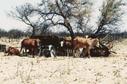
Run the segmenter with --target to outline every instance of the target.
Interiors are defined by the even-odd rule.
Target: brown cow
[[[8,47],[8,49],[4,52],[8,54],[6,55],[16,55],[20,56],[20,53],[18,49],[14,47]]]
[[[23,48],[24,48],[26,53],[27,51],[28,49],[29,51],[29,52],[32,56],[33,54],[33,58],[34,56],[37,52],[39,44],[39,40],[38,39],[34,39],[26,38],[28,39],[23,39],[21,43],[21,47],[20,51],[21,53]]]
[[[85,48],[84,52],[85,50],[85,54],[86,56],[88,52],[88,57],[91,57],[90,50],[92,49],[99,44],[99,39],[95,38],[87,38],[89,37],[86,38],[77,36],[77,37],[74,38],[73,43],[74,50],[76,50],[80,48]]]
[[[39,53],[40,57],[42,55],[44,48],[44,46],[48,46],[51,45],[55,48],[53,49],[57,51],[55,52],[59,51],[61,46],[60,47],[60,43],[63,39],[63,38],[53,35],[44,35],[40,36],[32,36],[29,38],[35,39],[39,39],[40,40]]]

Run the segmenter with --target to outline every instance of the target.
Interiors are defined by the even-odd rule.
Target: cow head
[[[92,45],[90,46],[92,46],[95,47],[93,46],[99,47],[100,46],[99,39],[97,38],[93,38],[95,39],[91,39],[91,41]]]

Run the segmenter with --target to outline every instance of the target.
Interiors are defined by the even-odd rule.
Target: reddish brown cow
[[[92,49],[99,44],[99,40],[96,38],[85,38],[77,36],[76,38],[75,36],[75,39],[73,41],[74,50],[76,50],[80,48],[85,48],[84,52],[85,50],[85,54],[86,56],[88,52],[88,57],[91,57],[90,52],[91,48]]]
[[[20,53],[24,47],[26,53],[28,49],[29,51],[29,52],[32,56],[33,54],[33,58],[34,56],[37,52],[39,43],[39,40],[37,39],[32,39],[29,38],[22,40],[21,45]]]
[[[10,47],[4,52],[8,54],[6,55],[18,55],[19,57],[20,53],[19,50],[17,48],[13,47]]]

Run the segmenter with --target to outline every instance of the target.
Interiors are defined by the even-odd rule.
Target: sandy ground
[[[126,53],[127,47],[127,40],[124,40],[120,42],[116,42],[115,41],[113,50],[117,52],[117,54],[111,54],[110,57],[99,57],[85,58],[81,58],[61,57],[53,58],[37,57],[37,56],[34,58],[29,57],[9,56],[4,56],[4,55],[1,51],[0,56],[0,84],[127,84],[127,51]],[[14,44],[14,42],[11,42],[11,44],[9,42],[8,45],[15,45]],[[15,42],[16,45],[14,46],[20,46],[20,44]],[[0,43],[4,43],[4,41],[0,41]]]

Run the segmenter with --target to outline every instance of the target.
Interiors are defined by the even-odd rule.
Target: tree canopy
[[[71,37],[74,38],[75,34],[75,30],[79,30],[81,33],[85,33],[87,29],[88,30],[94,30],[91,28],[93,27],[86,25],[90,23],[90,19],[92,10],[93,1],[91,0],[41,0],[41,2],[36,7],[28,3],[25,4],[21,6],[17,6],[15,10],[10,12],[10,15],[14,17],[28,25],[28,26],[32,28],[32,35],[35,35],[37,30],[41,31],[41,33],[48,31],[48,28],[52,28],[54,26],[61,25],[62,28],[66,28],[69,32]],[[114,25],[118,25],[121,18],[124,13],[122,10],[122,6],[123,6],[126,4],[122,1],[124,0],[104,0],[103,4],[100,10],[100,15],[97,23],[98,27],[95,30],[95,32],[91,32],[95,34],[104,33],[108,31],[113,30]]]

